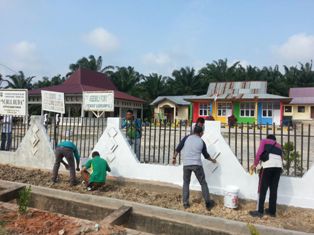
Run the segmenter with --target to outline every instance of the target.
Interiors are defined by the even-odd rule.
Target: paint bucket
[[[234,209],[238,207],[238,198],[239,188],[237,186],[229,185],[224,190],[224,205],[225,207]]]

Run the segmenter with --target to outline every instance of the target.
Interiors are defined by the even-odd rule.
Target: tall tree
[[[31,89],[32,87],[32,81],[35,76],[26,77],[24,73],[21,71],[20,70],[18,74],[10,75],[5,76],[10,79],[3,80],[6,81],[8,83],[6,87],[6,88],[23,89]]]
[[[112,69],[107,71],[107,73],[110,77],[114,84],[117,86],[118,90],[132,94],[135,92],[136,87],[143,77],[140,73],[135,70],[134,67],[129,66],[127,67],[119,67],[117,66]]]
[[[90,55],[88,58],[84,57],[81,58],[75,63],[70,64],[69,66],[70,72],[65,76],[69,76],[79,68],[83,68],[88,69],[99,72],[104,72],[109,68],[107,67],[102,68],[103,64],[102,66],[103,61],[101,56],[98,56],[97,60],[96,57],[94,55]]]
[[[44,77],[40,80],[33,84],[33,89],[35,89],[45,87],[53,86],[61,84],[65,81],[65,77],[61,77],[60,73],[59,75],[53,76],[52,78],[46,77]]]
[[[186,67],[184,68],[179,69],[181,70],[174,70],[172,74],[173,78],[173,79],[169,80],[169,84],[171,87],[172,91],[174,95],[179,95],[183,94],[188,95],[196,95],[203,94],[204,92],[204,88],[201,81],[199,76],[195,74],[195,68]]]
[[[139,96],[143,99],[149,103],[155,99],[157,97],[163,95],[168,95],[169,90],[168,89],[167,82],[169,78],[163,76],[156,73],[153,73],[146,76],[143,79],[138,85]]]

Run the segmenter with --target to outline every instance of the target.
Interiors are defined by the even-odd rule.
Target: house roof
[[[306,87],[302,88],[290,88],[289,93],[289,97],[292,98],[292,102],[291,100],[290,104],[314,104],[314,87]]]
[[[155,99],[150,105],[155,105],[165,100],[168,100],[172,102],[177,105],[190,105],[190,102],[185,100],[185,99],[190,98],[196,97],[197,96],[189,95],[187,96],[160,96]]]
[[[249,94],[263,94],[267,93],[267,81],[238,81],[236,82],[213,82],[209,84],[207,94],[209,96],[216,95],[218,96],[224,94],[232,95]]]
[[[264,99],[268,100],[275,99],[290,99],[287,97],[270,94],[267,93],[267,81],[242,81],[238,82],[214,82],[209,84],[208,90],[206,95],[197,96],[190,98],[185,99],[189,101],[196,100],[213,100],[218,99],[216,100],[237,99]]]
[[[65,82],[59,85],[47,87],[31,90],[29,91],[29,95],[40,95],[42,90],[60,92],[67,94],[81,94],[85,91],[101,91],[114,90],[114,95],[116,99],[120,99],[133,101],[140,102],[145,102],[145,101],[137,97],[132,96],[126,93],[119,91],[112,81],[104,74],[86,69],[80,68],[74,72]]]

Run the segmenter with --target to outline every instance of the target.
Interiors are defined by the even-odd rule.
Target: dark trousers
[[[70,183],[75,183],[76,179],[75,166],[75,164],[73,152],[70,148],[57,147],[55,151],[55,161],[54,165],[53,170],[52,180],[55,181],[57,180],[58,173],[62,159],[63,159],[64,156],[67,161],[69,166],[70,176]]]
[[[1,150],[9,151],[11,147],[12,139],[12,133],[2,133],[1,136]]]
[[[208,188],[207,183],[205,179],[205,174],[202,166],[196,165],[191,165],[189,166],[184,166],[183,169],[183,182],[184,180],[183,189],[183,203],[184,205],[188,205],[189,203],[189,188],[192,171],[195,175],[199,182],[201,186],[203,197],[206,203],[210,203],[210,197]]]
[[[258,210],[260,213],[264,213],[264,204],[268,187],[270,191],[269,200],[269,213],[272,214],[276,214],[276,210],[277,194],[278,186],[281,173],[281,168],[264,168],[266,169],[262,169],[260,173],[259,192]]]
[[[98,189],[99,188],[104,185],[105,185],[105,182],[90,182],[90,173],[86,170],[82,170],[81,173],[81,175],[84,181],[85,181],[85,185],[88,187],[90,187],[94,190]]]

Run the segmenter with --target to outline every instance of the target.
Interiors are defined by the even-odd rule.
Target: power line
[[[18,74],[18,72],[12,69],[8,66],[4,64],[0,63],[0,65],[13,72],[17,74]]]

